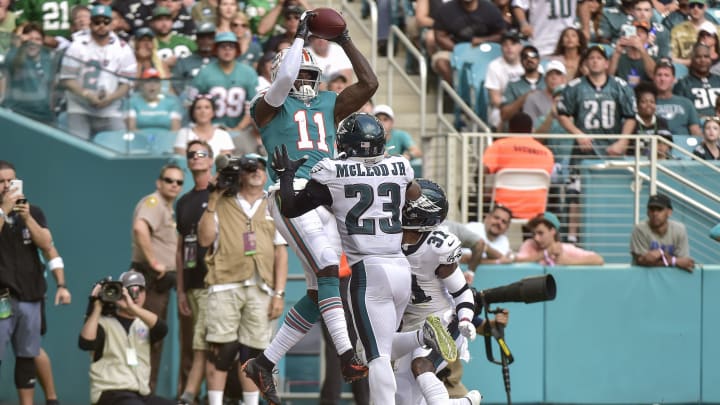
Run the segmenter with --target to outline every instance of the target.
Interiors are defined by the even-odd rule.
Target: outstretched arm
[[[294,218],[322,205],[332,205],[332,198],[328,187],[313,180],[309,181],[304,189],[297,193],[294,191],[294,179],[296,170],[307,160],[307,156],[297,160],[293,160],[289,158],[286,146],[282,145],[281,147],[276,147],[273,158],[272,167],[278,175],[280,182],[280,189],[279,193],[280,199],[280,210],[283,215],[288,218]]]
[[[346,88],[339,95],[335,105],[334,116],[336,124],[351,114],[359,110],[375,93],[379,86],[378,79],[368,61],[351,40],[346,29],[343,34],[331,40],[340,44],[350,60],[357,78],[357,82]]]

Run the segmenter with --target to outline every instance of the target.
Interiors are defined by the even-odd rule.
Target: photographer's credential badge
[[[195,232],[195,227],[193,226],[192,232],[184,237],[184,264],[185,268],[192,269],[196,268],[197,262],[197,236]]]
[[[134,348],[127,348],[126,351],[126,357],[127,365],[132,366],[136,366],[138,365],[138,361],[137,354]]]
[[[256,253],[256,239],[254,231],[247,231],[243,233],[243,240],[245,255],[250,257]]]

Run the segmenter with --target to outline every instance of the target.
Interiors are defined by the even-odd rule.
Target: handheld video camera
[[[253,172],[258,169],[259,163],[257,159],[249,158],[242,156],[224,155],[220,155],[216,158],[215,162],[218,173],[217,182],[214,188],[221,189],[233,189],[238,183],[238,179],[241,171]]]
[[[113,304],[123,298],[123,286],[122,282],[118,281],[112,281],[110,277],[108,277],[100,282],[101,288],[99,296],[100,301],[104,304]]]

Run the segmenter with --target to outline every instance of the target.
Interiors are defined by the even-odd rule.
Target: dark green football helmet
[[[385,134],[384,127],[375,116],[365,113],[354,113],[349,116],[340,122],[336,135],[336,144],[338,153],[344,152],[347,157],[374,157],[383,155],[385,150]]]
[[[436,183],[427,179],[415,179],[421,188],[421,196],[417,199],[413,201],[407,201],[403,210],[402,223],[402,228],[422,232],[428,232],[434,229],[446,219],[449,207],[447,199],[443,189]]]

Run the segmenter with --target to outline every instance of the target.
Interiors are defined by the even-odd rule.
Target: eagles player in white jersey
[[[385,138],[383,126],[374,116],[363,113],[353,113],[339,124],[337,132],[337,150],[344,158],[331,160],[326,158],[317,163],[311,171],[311,179],[303,190],[295,194],[293,187],[294,173],[306,160],[291,161],[283,144],[282,150],[276,148],[273,163],[280,177],[280,205],[282,214],[290,218],[298,216],[320,205],[328,206],[337,219],[338,229],[352,272],[350,284],[350,302],[353,319],[369,368],[369,383],[371,400],[376,404],[391,405],[395,403],[396,386],[390,359],[410,352],[425,342],[450,362],[457,358],[457,348],[438,317],[423,320],[421,332],[396,333],[403,313],[410,299],[411,274],[409,264],[401,249],[402,230],[400,220],[407,193],[409,200],[419,198],[419,186],[413,181],[414,173],[408,160],[401,156],[384,157]]]
[[[449,323],[448,327],[457,345],[460,357],[468,361],[467,340],[474,340],[478,330],[484,330],[483,319],[475,316],[475,302],[472,290],[468,286],[458,264],[462,254],[460,240],[446,229],[437,227],[447,218],[448,204],[444,191],[438,184],[426,179],[416,179],[421,188],[421,197],[408,203],[403,211],[402,226],[403,230],[402,249],[411,266],[412,278],[412,298],[403,316],[402,331],[415,330],[428,316],[435,315]],[[455,404],[479,404],[482,397],[477,390],[470,391],[465,397],[451,400],[444,385],[434,374],[448,364],[437,354],[425,349],[417,349],[395,362],[395,370],[398,387],[396,397],[397,403],[416,405],[423,403],[423,398],[428,405]],[[499,314],[495,321],[504,324],[507,320],[507,314]]]

